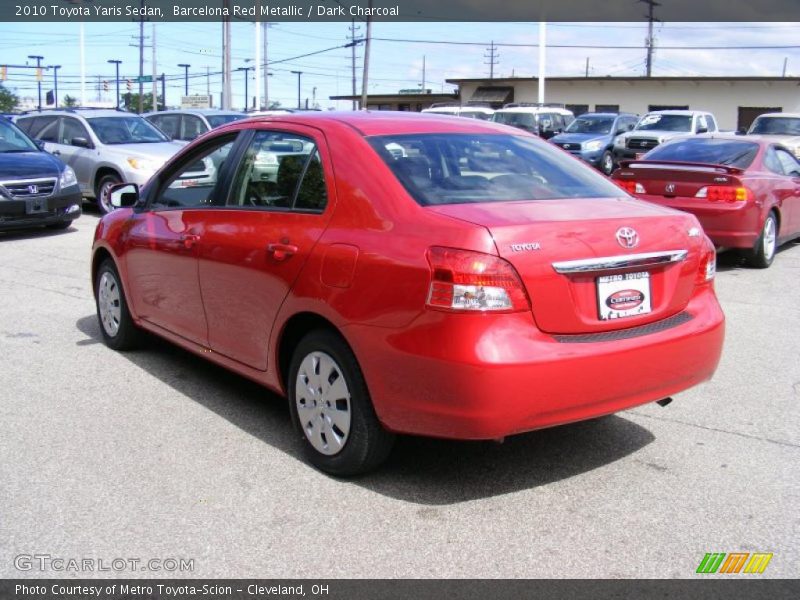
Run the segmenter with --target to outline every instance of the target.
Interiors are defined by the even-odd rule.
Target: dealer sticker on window
[[[649,271],[597,277],[597,288],[599,315],[599,320],[607,320],[632,316],[651,312],[650,275]]]

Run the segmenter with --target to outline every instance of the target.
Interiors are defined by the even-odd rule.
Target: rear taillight
[[[646,193],[644,186],[640,182],[631,181],[615,180],[616,183],[623,189],[630,194],[634,195],[637,194],[642,194]]]
[[[716,272],[716,252],[715,248],[710,240],[706,238],[704,246],[701,252],[699,267],[696,278],[696,284],[701,285],[709,283],[714,279]]]
[[[504,311],[509,312],[531,310],[525,289],[516,271],[511,264],[501,258],[491,255],[467,250],[439,247],[433,247],[428,250],[427,256],[432,276],[427,304],[432,307],[460,311]]]
[[[751,195],[747,187],[723,186],[708,186],[702,188],[696,193],[695,197],[700,198],[705,198],[709,201],[714,202],[728,202],[732,203],[742,201],[747,201]]]

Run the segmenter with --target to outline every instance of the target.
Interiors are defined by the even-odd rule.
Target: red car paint
[[[214,130],[188,146],[160,171],[165,173],[195,147],[219,135],[246,129],[278,130],[310,136],[319,147],[329,202],[323,214],[298,214],[239,209],[120,209],[104,216],[97,228],[93,249],[93,270],[109,255],[117,265],[135,324],[281,393],[286,393],[287,328],[324,321],[342,335],[358,359],[380,423],[390,431],[462,439],[487,439],[599,416],[670,396],[710,378],[717,367],[724,336],[724,318],[706,273],[713,272],[713,249],[702,235],[689,233],[699,225],[693,216],[630,198],[622,192],[615,197],[420,206],[367,141],[366,136],[409,133],[506,134],[535,137],[498,125],[463,118],[364,113],[291,115],[242,121]],[[450,248],[490,256],[519,287],[512,309],[495,312],[462,312],[440,308],[431,301],[436,261],[445,260]],[[652,313],[599,321],[596,276],[644,271],[650,271]],[[666,251],[681,257],[670,263],[641,267],[618,264],[593,272],[575,271],[574,261],[607,257],[616,260]],[[639,236],[636,248],[624,249],[615,237],[620,227],[634,227]]]
[[[783,148],[777,140],[752,136],[727,136],[716,134],[711,139],[753,143],[759,146],[753,162],[744,169],[720,165],[685,162],[660,161],[648,154],[642,160],[625,162],[611,177],[624,186],[630,186],[632,191],[635,183],[641,184],[640,192],[633,195],[642,200],[692,213],[698,218],[705,232],[717,247],[751,249],[758,240],[768,214],[772,211],[778,216],[778,244],[800,236],[800,174],[793,177],[770,170],[764,162],[769,149]],[[738,201],[728,192],[737,188],[745,188]],[[699,198],[695,195],[704,187],[709,188],[706,198]]]

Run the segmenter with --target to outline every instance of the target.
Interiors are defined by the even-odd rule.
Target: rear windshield
[[[370,143],[410,194],[420,205],[426,205],[599,197],[618,197],[622,195],[619,188],[590,168],[552,146],[536,138],[503,134],[413,134],[409,135],[379,136],[369,138]]]
[[[231,114],[229,115],[209,115],[206,117],[208,121],[211,128],[215,128],[231,122],[237,121],[246,117],[246,115],[242,114]]]
[[[692,125],[692,116],[686,115],[654,114],[647,114],[637,125],[635,130],[656,130],[686,132],[690,132]]]
[[[762,134],[789,135],[800,136],[800,118],[784,117],[764,117],[756,119],[749,132],[751,134]]]
[[[646,155],[647,161],[658,160],[677,161],[732,166],[739,168],[748,168],[753,161],[758,151],[758,144],[746,141],[702,138],[693,138],[674,141],[658,146]]]

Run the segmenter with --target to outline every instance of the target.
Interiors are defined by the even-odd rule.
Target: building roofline
[[[651,77],[637,76],[574,76],[568,77],[558,76],[556,77],[547,77],[545,81],[580,82],[608,82],[673,81],[683,82],[708,81],[727,81],[738,82],[743,81],[766,82],[785,82],[800,83],[800,77],[744,76],[655,76]],[[493,79],[481,78],[447,79],[445,81],[452,84],[477,83],[495,86],[512,84],[522,82],[538,81],[538,77],[514,77],[512,78],[497,78]]]

